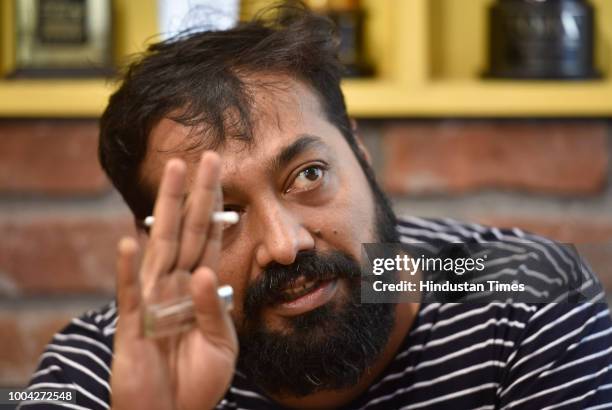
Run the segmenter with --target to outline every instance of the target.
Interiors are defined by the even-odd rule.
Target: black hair
[[[268,8],[251,19],[228,30],[183,33],[177,37],[151,45],[124,73],[120,87],[110,98],[109,103],[100,120],[99,159],[103,168],[132,211],[137,222],[152,213],[155,194],[144,186],[141,176],[141,166],[146,155],[148,138],[152,129],[161,119],[168,117],[184,125],[192,126],[201,131],[186,149],[195,149],[205,139],[208,147],[219,147],[229,138],[238,138],[248,143],[253,140],[252,85],[248,80],[255,74],[282,74],[302,82],[315,92],[328,121],[337,127],[357,157],[377,196],[382,194],[374,181],[373,173],[358,146],[352,130],[340,84],[343,68],[337,57],[339,41],[334,24],[326,17],[312,13],[302,2],[290,2]]]

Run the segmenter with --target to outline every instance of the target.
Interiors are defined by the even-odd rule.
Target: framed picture
[[[15,63],[12,77],[51,77],[108,76],[113,74],[112,42],[112,0],[15,0]]]

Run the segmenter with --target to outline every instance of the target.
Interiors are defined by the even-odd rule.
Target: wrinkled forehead
[[[237,111],[226,113],[225,120],[229,135],[222,137],[222,144],[217,144],[214,136],[210,135],[205,124],[192,126],[187,126],[171,119],[172,115],[162,119],[154,126],[149,136],[147,152],[141,168],[141,179],[144,184],[154,190],[160,180],[164,165],[171,157],[181,157],[190,164],[196,163],[204,150],[213,148],[220,154],[227,169],[248,163],[254,157],[264,157],[266,153],[274,153],[287,144],[305,134],[322,135],[328,127],[333,127],[326,118],[317,95],[305,84],[285,76],[277,76],[273,78],[262,76],[250,81],[249,89],[251,116],[251,138],[247,139],[233,137],[232,127],[239,123]]]

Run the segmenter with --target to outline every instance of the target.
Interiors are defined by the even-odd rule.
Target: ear
[[[359,132],[356,120],[354,118],[350,118],[351,130],[355,139],[358,148],[360,152],[363,156],[368,164],[372,166],[371,156],[369,152],[363,143]]]

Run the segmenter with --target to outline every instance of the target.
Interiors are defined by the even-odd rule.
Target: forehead
[[[252,91],[252,129],[253,141],[249,144],[237,139],[229,138],[216,150],[220,153],[226,172],[239,166],[243,169],[259,164],[263,157],[272,155],[304,134],[319,136],[325,136],[325,141],[341,136],[339,130],[327,120],[317,96],[310,88],[301,82],[293,80],[284,76],[271,78],[263,77],[254,80]],[[141,168],[142,181],[148,186],[154,187],[158,185],[165,162],[172,157],[183,157],[189,164],[196,162],[202,150],[207,148],[206,133],[195,127],[188,127],[165,117],[151,130],[146,157]],[[187,150],[195,139],[204,143],[195,150]]]

